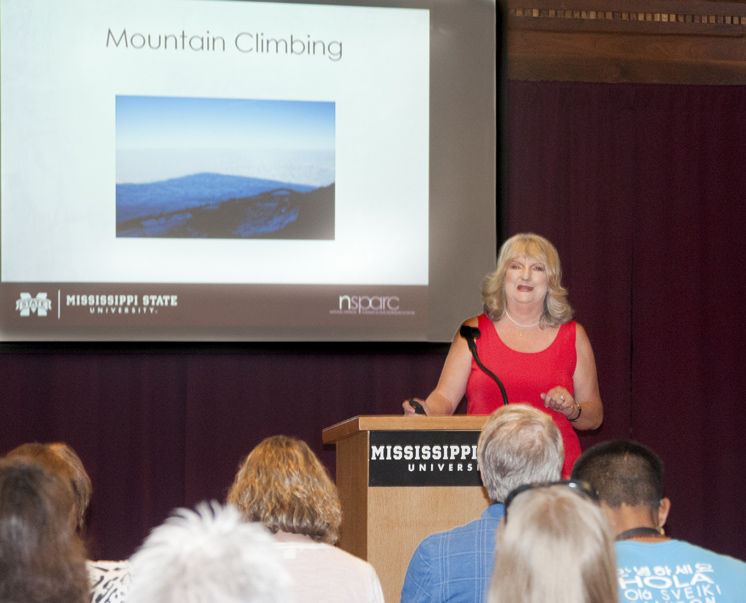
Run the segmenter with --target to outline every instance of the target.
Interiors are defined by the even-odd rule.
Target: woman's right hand
[[[409,402],[409,398],[408,400],[404,401],[402,405],[405,416],[413,416],[417,414],[415,410]],[[426,414],[430,415],[429,408],[424,399],[416,398],[410,398],[420,403],[424,409]]]

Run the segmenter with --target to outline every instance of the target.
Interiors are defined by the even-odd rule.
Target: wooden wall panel
[[[586,81],[590,82],[734,85],[746,84],[746,4],[729,2],[674,1],[670,2],[620,2],[605,0],[510,0],[504,8],[507,26],[507,71],[509,79],[532,81]]]

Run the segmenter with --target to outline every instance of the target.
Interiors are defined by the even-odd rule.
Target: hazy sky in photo
[[[190,98],[131,96],[116,96],[116,145],[118,150],[159,148],[190,149],[248,149],[333,151],[335,147],[335,104],[330,102]]]

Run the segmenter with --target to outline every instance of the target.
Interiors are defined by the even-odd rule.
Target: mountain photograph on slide
[[[334,102],[125,96],[116,96],[116,237],[335,240],[335,106]]]

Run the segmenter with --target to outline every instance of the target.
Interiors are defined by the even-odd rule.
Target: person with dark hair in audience
[[[85,520],[92,492],[92,483],[78,454],[68,445],[61,442],[55,443],[29,443],[23,444],[7,453],[6,458],[16,459],[23,458],[31,460],[41,465],[48,471],[59,476],[69,484],[74,496],[74,511],[72,528],[83,541],[85,530]],[[127,561],[88,561],[87,565],[91,587],[91,603],[115,603],[123,600],[129,586],[129,565]]]
[[[613,537],[604,513],[594,499],[595,493],[583,483],[554,482],[524,486],[511,493],[506,504],[506,514],[497,531],[496,538],[498,552],[487,603],[617,603],[616,572]]]
[[[75,500],[75,528],[80,535],[84,534],[85,528],[85,517],[90,501],[92,490],[92,484],[80,458],[72,448],[64,443],[52,443],[46,444],[33,442],[20,445],[6,454],[7,458],[27,457],[41,464],[49,471],[58,475],[69,482],[72,488]]]
[[[383,603],[383,594],[377,574],[370,564],[331,545],[337,541],[341,522],[341,506],[336,488],[324,467],[305,442],[285,436],[273,436],[262,441],[247,457],[240,467],[228,495],[228,502],[236,506],[246,520],[261,523],[275,536],[275,548],[279,551],[290,574],[297,603]]]
[[[491,503],[480,518],[464,526],[430,536],[423,540],[415,551],[408,567],[402,591],[401,603],[483,602],[489,587],[495,560],[495,532],[504,512],[504,502],[510,492],[522,484],[558,480],[560,476],[564,455],[562,437],[552,418],[546,413],[524,404],[512,404],[501,407],[490,416],[484,425],[478,443],[477,454],[482,479]]]
[[[83,546],[70,527],[74,511],[73,495],[67,483],[38,464],[21,460],[0,459],[0,600],[4,603],[86,603],[89,599],[89,587]]]
[[[289,576],[273,546],[272,538],[261,525],[244,522],[236,507],[202,503],[195,510],[179,509],[160,526],[154,529],[131,559],[133,579],[127,603],[287,603],[292,601]]]
[[[574,466],[572,474],[574,478],[587,481],[596,489],[616,539],[619,597],[621,601],[710,601],[720,603],[734,603],[746,600],[746,563],[724,555],[720,555],[692,544],[665,536],[664,527],[671,506],[668,498],[664,497],[664,466],[659,456],[645,445],[629,440],[616,440],[596,444],[583,453]]]

